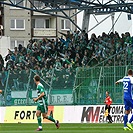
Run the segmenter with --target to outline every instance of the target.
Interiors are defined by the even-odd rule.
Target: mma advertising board
[[[64,122],[66,123],[70,123],[68,122],[73,123],[104,123],[108,122],[106,117],[105,114],[105,105],[92,105],[88,106],[84,105],[86,106],[67,106],[63,109],[65,110],[64,113]],[[112,105],[111,112],[110,110],[110,115],[111,115],[114,122],[115,123],[123,123],[124,107],[123,105]],[[130,119],[131,115],[131,113],[129,116]]]

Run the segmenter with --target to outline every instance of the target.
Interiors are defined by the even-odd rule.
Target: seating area
[[[53,89],[73,89],[75,81],[76,73],[79,67],[86,68],[90,68],[101,63],[105,61],[104,65],[105,67],[117,65],[118,66],[126,65],[126,63],[133,64],[131,59],[132,55],[132,38],[128,32],[124,33],[120,35],[117,32],[113,33],[107,34],[103,32],[102,35],[97,36],[93,33],[89,39],[88,34],[84,31],[81,32],[77,31],[71,32],[69,31],[65,34],[60,32],[61,36],[55,39],[44,38],[41,40],[30,40],[26,47],[22,46],[20,43],[18,47],[15,47],[13,51],[8,50],[8,54],[4,59],[0,54],[0,87],[3,91],[7,87],[7,91],[26,91],[28,86],[31,90],[35,90],[35,85],[33,82],[33,77],[36,73],[40,75],[43,83],[46,89],[52,88]],[[4,62],[6,62],[6,66],[4,66]],[[8,81],[8,86],[6,86],[7,81]],[[114,56],[113,59],[109,57]],[[96,92],[93,93],[96,94]],[[115,61],[114,59],[115,56]]]

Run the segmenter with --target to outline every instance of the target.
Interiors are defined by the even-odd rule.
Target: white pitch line
[[[67,128],[72,129],[76,129],[74,128],[83,129],[87,129],[87,128],[91,129],[96,128],[98,129],[109,128],[107,129],[112,128],[120,128],[124,126],[120,125],[122,126],[117,126],[113,125],[115,126],[110,126],[109,125],[107,126],[96,127],[94,126],[89,125],[91,126],[88,125],[88,127],[63,127],[65,126],[59,128],[65,129],[69,129]],[[54,128],[50,127],[52,128],[43,126],[44,129],[57,129],[53,127]],[[13,127],[14,129],[14,126],[2,126],[4,127],[0,126],[0,130],[2,128],[9,127]],[[22,129],[24,128],[22,127],[21,127]],[[19,128],[20,128],[20,127],[19,126]]]
[[[0,132],[5,133],[35,133],[38,131],[30,131],[32,130],[28,131],[30,130],[19,131],[13,130],[15,131],[1,131],[0,129]],[[57,133],[70,133],[70,130],[61,130],[59,131],[55,130],[57,131],[53,130],[55,131],[51,130],[51,131],[50,131],[45,130],[41,131],[41,133],[45,132],[46,133],[54,133],[52,132]],[[92,130],[86,130],[80,131],[82,130],[78,131],[80,130],[72,130],[72,132],[81,133],[81,132],[86,133],[87,132],[88,133],[89,131],[92,132],[96,132],[96,130],[90,131]],[[98,130],[97,133],[103,133],[103,131],[102,130]],[[108,132],[108,130],[105,131]],[[110,131],[109,130],[109,132],[110,132]]]

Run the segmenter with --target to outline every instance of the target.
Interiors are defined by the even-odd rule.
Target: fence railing
[[[49,70],[45,70],[37,71],[28,69],[26,70],[15,70],[17,69],[10,71],[12,70],[5,71],[5,77],[2,77],[6,79],[6,80],[1,88],[2,90],[3,88],[3,95],[0,95],[0,105],[32,105],[37,104],[32,101],[33,97],[37,97],[36,90],[36,86],[33,79],[34,75],[36,74],[40,75],[41,79],[41,83],[43,84],[46,91],[47,95],[49,98],[49,103],[52,104],[71,104],[73,103],[72,96],[72,92],[74,84],[75,76],[75,69],[63,69],[59,71],[53,68],[54,69]]]
[[[115,105],[123,102],[123,93],[122,84],[116,86],[114,82],[126,75],[126,73],[128,69],[133,67],[133,66],[98,66],[100,67],[88,68],[78,68],[76,71],[74,70],[69,71],[69,73],[66,71],[55,71],[54,69],[52,76],[50,77],[41,78],[41,82],[44,86],[49,100],[49,104],[53,105],[58,104],[58,105],[63,104],[63,105],[70,104],[103,104],[104,99],[105,97],[105,93],[108,89]],[[37,73],[41,76],[41,72],[36,72],[32,70],[30,70],[26,72],[24,71],[22,75],[14,73],[13,71],[8,71],[6,76],[5,88],[1,88],[4,90],[4,94],[0,96],[0,105],[34,105],[37,103],[34,103],[32,99],[37,96],[36,91],[36,86],[33,80],[33,76]]]
[[[123,103],[123,89],[122,84],[118,85],[115,84],[115,83],[118,79],[123,78],[126,74],[128,69],[133,67],[133,66],[99,66],[101,67],[89,68],[79,68],[77,78],[76,76],[75,91],[74,91],[76,94],[75,103],[80,104],[104,104],[105,94],[106,91],[109,91],[112,98],[114,104],[119,104]]]
[[[45,69],[45,68],[39,71],[35,70],[28,69],[26,70],[17,69],[0,72],[1,78],[0,76],[0,80],[1,82],[0,87],[3,91],[3,95],[0,94],[0,106],[21,105],[34,105],[37,103],[34,103],[32,99],[37,96],[36,91],[36,86],[33,80],[34,75],[36,74],[40,75],[41,79],[41,82],[44,86],[49,100],[49,104],[53,105],[58,104],[58,105],[63,104],[61,105],[72,104],[103,104],[104,99],[106,90],[108,90],[109,91],[112,98],[114,104],[119,104],[123,103],[123,99],[122,94],[123,96],[122,84],[121,84],[117,86],[115,85],[115,81],[121,78],[126,75],[127,71],[129,68],[133,68],[133,63],[132,46],[130,46],[119,52],[115,55],[112,56],[100,63],[100,64],[93,67],[81,67],[75,69],[73,68],[58,70],[54,68],[50,69]],[[114,61],[113,65],[108,65],[110,60]],[[122,59],[125,64],[120,65],[120,63]]]

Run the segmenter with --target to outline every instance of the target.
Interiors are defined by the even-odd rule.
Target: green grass
[[[131,131],[124,131],[123,128],[123,124],[114,124],[116,123],[110,124],[106,123],[102,124],[88,124],[90,123],[85,124],[81,123],[83,124],[60,124],[60,129],[56,129],[55,125],[53,124],[51,124],[43,123],[43,131],[40,132],[43,133],[118,133],[133,132]],[[0,133],[33,133],[37,132],[35,131],[37,127],[37,124],[25,124],[19,123],[21,124],[7,124],[3,123],[5,124],[0,124]]]

